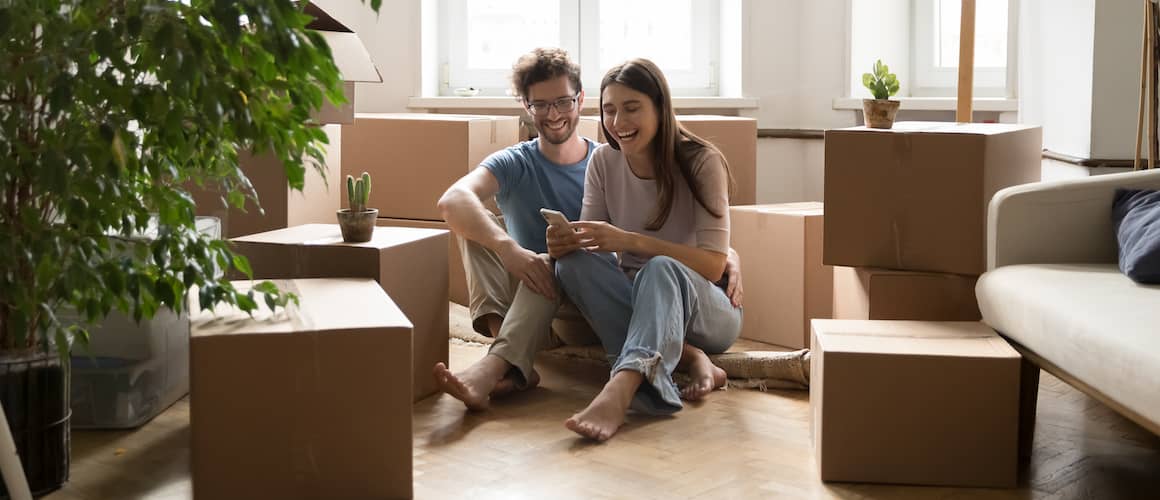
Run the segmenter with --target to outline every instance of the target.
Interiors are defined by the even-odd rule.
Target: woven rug
[[[776,346],[741,339],[726,353],[710,355],[710,359],[728,374],[727,388],[740,388],[764,390],[772,389],[808,390],[810,353],[808,349],[793,351],[778,350]],[[450,336],[453,343],[483,347],[491,344],[494,339],[479,334],[472,329],[468,309],[460,304],[450,303]],[[596,363],[608,366],[603,349],[598,346],[564,346],[545,351],[544,355],[555,356],[584,363]],[[678,385],[683,385],[687,380],[682,373],[676,373],[673,378]]]

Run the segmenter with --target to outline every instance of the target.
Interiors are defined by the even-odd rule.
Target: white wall
[[[1082,157],[1125,158],[1123,147],[1134,142],[1123,130],[1134,131],[1136,90],[1125,88],[1128,83],[1138,85],[1140,17],[1135,11],[1139,4],[1125,0],[1020,0],[1020,121],[1044,124],[1045,148]],[[759,129],[825,129],[857,125],[857,112],[833,109],[833,99],[847,94],[856,77],[848,69],[851,58],[868,58],[878,47],[849,48],[851,4],[846,0],[724,0],[725,9],[741,9],[741,82],[722,82],[731,92],[758,99],[758,108],[740,113],[757,119]],[[381,15],[352,0],[317,0],[319,4],[359,33],[383,75],[384,84],[358,84],[356,109],[361,112],[406,112],[408,99],[435,85],[429,76],[438,70],[423,62],[422,25],[428,22],[437,0],[400,0],[384,3]],[[758,139],[757,199],[761,203],[823,199],[824,146],[822,140]],[[910,0],[882,0],[880,6],[893,12],[902,10]],[[891,53],[900,39],[882,40],[881,53]],[[904,74],[909,61],[889,62],[896,73]],[[922,112],[903,115],[925,118],[954,115]],[[1121,49],[1135,39],[1135,52]],[[873,29],[873,21],[854,29]],[[737,65],[736,58],[726,58],[726,64]]]
[[[1058,152],[1085,158],[1090,153],[1092,86],[1095,0],[1022,0],[1020,7],[1020,110],[1020,121],[1044,126],[1044,147]]]
[[[1142,41],[1143,7],[1142,2],[1121,0],[1098,0],[1095,18],[1092,111],[1091,157],[1103,159],[1125,159],[1134,157],[1136,134]]]

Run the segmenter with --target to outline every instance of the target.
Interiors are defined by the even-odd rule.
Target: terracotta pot
[[[863,99],[863,109],[866,126],[879,129],[890,129],[894,123],[895,117],[900,106],[900,101],[885,99]]]
[[[366,242],[371,240],[378,215],[378,209],[370,209],[360,212],[351,212],[350,209],[338,209],[337,214],[338,222],[345,242],[352,243]]]

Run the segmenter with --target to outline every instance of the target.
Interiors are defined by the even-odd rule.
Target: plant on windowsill
[[[74,343],[84,345],[88,326],[117,311],[143,321],[163,307],[179,312],[185,308],[189,289],[196,287],[202,309],[225,303],[253,312],[262,298],[271,309],[294,299],[266,281],[250,292],[237,290],[226,277],[232,268],[250,276],[249,262],[231,252],[226,242],[198,232],[188,186],[221,187],[229,204],[241,208],[248,197],[257,200],[250,182],[238,166],[238,150],[270,151],[282,160],[291,188],[302,190],[307,159],[323,165],[326,133],[310,119],[326,97],[335,103],[343,100],[342,81],[323,36],[305,26],[314,19],[303,12],[307,2],[255,0],[177,2],[166,0],[0,2],[0,399],[15,442],[31,490],[39,496],[60,487],[68,478],[70,430],[67,362]],[[72,326],[58,317],[58,311],[76,311],[84,323]],[[156,238],[137,237],[155,226]],[[5,485],[0,485],[0,497],[8,496]],[[381,0],[369,0],[376,11]]]
[[[895,74],[889,72],[888,66],[877,60],[873,68],[873,73],[863,73],[862,78],[863,85],[870,90],[874,98],[863,100],[863,111],[866,124],[869,128],[891,129],[901,101],[888,99],[899,91],[899,83]]]
[[[366,242],[371,240],[378,215],[378,209],[368,209],[367,205],[371,188],[371,178],[368,172],[363,172],[360,178],[356,179],[349,174],[346,179],[346,187],[350,208],[337,210],[337,216],[340,228],[344,241],[350,243]]]

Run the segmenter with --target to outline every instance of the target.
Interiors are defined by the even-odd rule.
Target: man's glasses
[[[533,102],[527,103],[528,110],[534,115],[547,115],[551,108],[555,108],[559,113],[567,113],[572,111],[575,107],[578,100],[579,94],[574,96],[558,99],[553,102]]]

